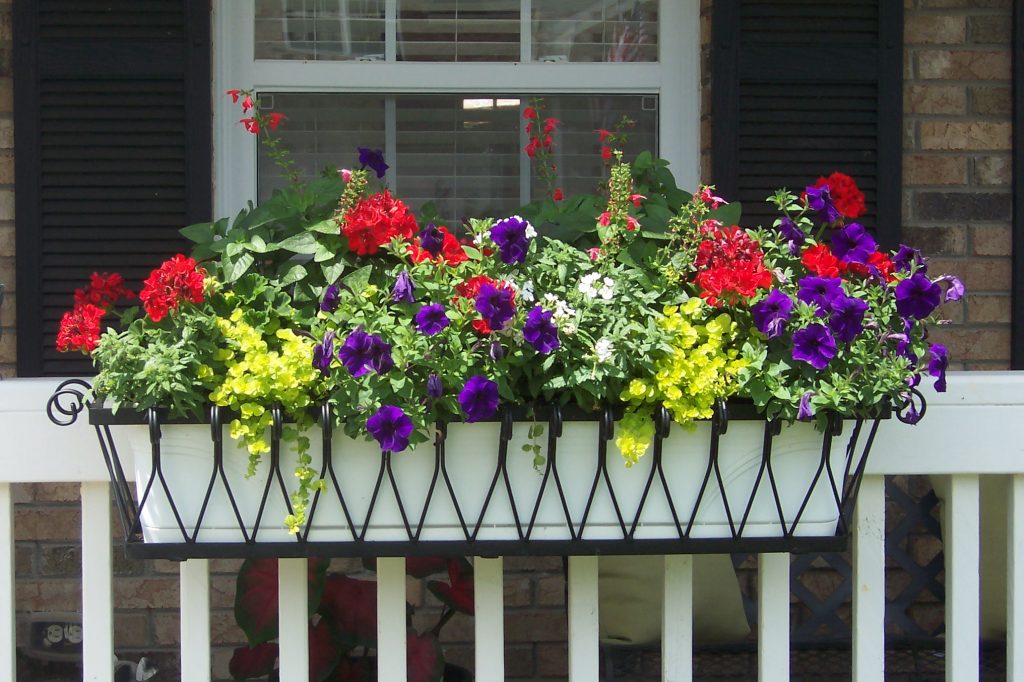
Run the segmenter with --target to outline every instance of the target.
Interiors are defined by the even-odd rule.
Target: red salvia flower
[[[710,304],[715,306],[725,303],[737,305],[741,298],[748,298],[756,295],[757,289],[771,287],[772,275],[764,266],[764,255],[759,244],[738,226],[713,230],[708,235],[709,239],[702,241],[698,246],[695,265],[698,270],[696,281],[702,290],[700,295]]]
[[[555,188],[555,189],[552,195],[553,200],[557,202],[564,200],[564,194],[562,188]]]
[[[372,255],[396,237],[405,240],[411,239],[418,230],[416,219],[407,206],[400,200],[395,198],[386,189],[361,200],[345,214],[342,226],[342,235],[346,237],[349,249],[358,255]]]
[[[611,158],[612,154],[612,150],[610,146],[606,145],[601,147],[601,157],[604,162],[609,162]]]
[[[285,115],[278,112],[273,112],[268,115],[267,122],[267,126],[272,130],[276,130],[280,124],[286,117]]]
[[[555,131],[556,127],[560,122],[560,120],[556,118],[550,117],[545,119],[544,124],[544,133],[549,134]]]
[[[249,110],[253,109],[254,105],[253,101],[250,95],[246,95],[242,101],[241,106],[243,113],[247,113]]]
[[[533,120],[537,119],[537,114],[536,109],[532,106],[526,106],[523,111],[523,115],[524,119]]]
[[[231,96],[233,103],[237,103],[239,99],[241,92],[239,89],[235,88],[236,89],[231,89],[227,90],[225,94]]]
[[[100,332],[100,322],[106,311],[99,306],[89,303],[75,304],[73,310],[64,314],[59,325],[56,344],[57,350],[61,352],[78,351],[88,354],[98,346]]]
[[[139,296],[148,315],[155,322],[162,320],[170,310],[177,310],[182,300],[197,304],[204,302],[204,280],[207,274],[205,269],[197,267],[196,261],[181,254],[177,254],[152,272],[146,280]]]
[[[255,117],[250,117],[248,118],[244,118],[239,121],[244,126],[247,131],[253,134],[258,134],[260,131],[260,125],[258,121]]]
[[[833,205],[845,218],[857,218],[865,213],[865,198],[853,179],[849,175],[836,171],[827,177],[820,177],[814,187],[828,186]]]

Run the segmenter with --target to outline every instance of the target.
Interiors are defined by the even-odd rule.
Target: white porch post
[[[82,525],[82,610],[83,632],[83,674],[85,682],[111,682],[113,677],[113,629],[112,552],[109,483],[94,481],[81,483]]]
[[[479,682],[501,682],[505,679],[504,664],[503,562],[502,557],[490,558],[474,557],[474,610],[476,678]]]
[[[600,650],[599,646],[598,601],[598,556],[570,556],[569,560],[568,575],[568,652],[569,682],[597,682],[599,674],[599,662]]]
[[[884,681],[885,655],[884,645],[885,595],[885,519],[884,476],[865,475],[861,484],[855,512],[853,548],[853,675],[855,682],[880,682]]]
[[[308,644],[309,640],[308,589],[308,560],[304,558],[283,558],[278,560],[279,606],[279,642],[280,678],[281,682],[309,682],[309,657]]]
[[[384,656],[378,656],[377,663],[378,667],[377,678],[380,682],[405,682],[407,678],[406,605],[405,557],[378,557],[377,562],[377,629],[378,651],[389,652]]]
[[[1007,593],[1007,680],[1024,679],[1024,473],[1011,476],[1009,488],[1008,510]]]
[[[963,682],[979,679],[979,646],[980,624],[979,599],[980,590],[979,569],[979,477],[975,474],[955,474],[950,477],[949,499],[943,509],[946,536],[944,540],[946,587],[946,681],[951,682]]]
[[[208,682],[211,678],[210,594],[209,559],[190,559],[180,564],[180,577],[181,591],[180,595],[181,613],[180,624],[181,640],[181,671],[182,679],[198,682]]]
[[[5,675],[11,680],[16,680],[14,577],[15,573],[13,519],[13,507],[10,484],[4,481],[0,486],[0,576],[4,576],[0,580],[0,675]]]
[[[693,676],[692,665],[693,633],[693,592],[692,588],[693,562],[693,555],[665,555],[662,640],[662,678],[664,682],[690,682]]]
[[[790,679],[790,555],[786,553],[758,554],[758,682],[774,682]]]

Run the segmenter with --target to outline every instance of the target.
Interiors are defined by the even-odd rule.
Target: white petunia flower
[[[605,277],[602,284],[603,284],[598,293],[605,300],[609,300],[612,298],[613,294],[614,281],[610,277]]]
[[[522,285],[519,291],[522,299],[527,302],[531,302],[535,301],[534,288],[534,284],[531,280],[527,280]]]
[[[608,362],[613,357],[614,347],[612,341],[607,338],[601,338],[596,343],[594,349],[594,353],[597,360],[601,363]]]
[[[581,280],[578,286],[579,291],[589,298],[597,298],[599,294],[596,284],[601,277],[600,273],[593,272],[584,276]]]

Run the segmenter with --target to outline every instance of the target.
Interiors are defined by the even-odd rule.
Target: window
[[[306,174],[313,174],[328,163],[342,167],[355,163],[355,146],[381,147],[394,171],[388,183],[416,208],[433,199],[441,215],[451,219],[504,211],[537,197],[527,160],[523,154],[522,110],[533,96],[543,96],[548,114],[564,121],[557,141],[559,173],[565,192],[592,191],[602,175],[595,129],[611,127],[624,113],[637,122],[630,144],[637,149],[650,148],[671,161],[680,186],[695,187],[699,171],[699,5],[697,1],[605,0],[259,0],[251,4],[222,0],[215,4],[215,93],[237,86],[256,88],[266,105],[289,115],[288,126],[279,130]],[[215,101],[215,205],[217,214],[231,214],[248,200],[267,195],[280,180],[254,140],[237,125],[239,111],[225,97]]]

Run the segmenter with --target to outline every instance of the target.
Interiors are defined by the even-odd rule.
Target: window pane
[[[255,58],[286,60],[384,60],[384,0],[257,0],[255,19]]]
[[[560,0],[556,2],[533,2],[532,9],[533,60],[538,61],[569,62],[657,62],[658,0],[637,0],[625,3],[618,0]]]
[[[520,61],[520,0],[403,0],[399,2],[397,47],[398,61],[480,62],[499,61]]]
[[[376,94],[348,94],[344,95],[263,93],[260,97],[261,108],[267,111],[279,111],[288,117],[275,133],[280,138],[282,146],[288,150],[303,178],[308,179],[316,177],[326,166],[357,167],[357,147],[384,148],[384,96]],[[258,195],[259,200],[269,197],[273,190],[286,183],[262,144],[259,149],[257,169]]]
[[[398,194],[418,212],[426,202],[432,202],[449,225],[459,225],[464,217],[499,216],[511,212],[527,199],[544,197],[547,189],[533,177],[530,160],[524,153],[523,112],[531,97],[510,95],[409,95],[287,94],[269,95],[275,109],[289,117],[278,131],[284,145],[290,149],[305,177],[315,177],[324,166],[357,167],[356,147],[385,148],[385,97],[395,99],[395,166],[385,179],[397,186]],[[597,130],[614,128],[625,115],[636,123],[628,130],[627,159],[646,149],[657,153],[658,98],[650,95],[545,95],[543,116],[561,120],[554,136],[554,150],[551,160],[558,168],[558,183],[565,193],[594,193],[604,181],[605,171]],[[259,160],[259,197],[265,198],[284,181],[261,146]]]

